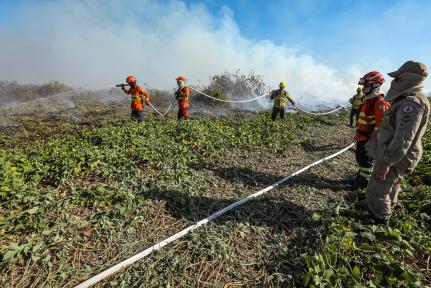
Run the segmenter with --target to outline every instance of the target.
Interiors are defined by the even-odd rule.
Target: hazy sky
[[[286,81],[292,94],[315,103],[326,103],[339,102],[352,94],[361,75],[371,70],[378,70],[386,73],[398,68],[404,61],[412,59],[431,64],[429,49],[431,25],[431,1],[306,0],[298,1],[230,1],[208,0],[203,1],[101,0],[58,0],[16,0],[12,1],[2,0],[0,4],[0,80],[14,80],[36,83],[58,80],[77,87],[95,88],[122,82],[127,75],[134,74],[152,87],[165,88],[175,87],[175,76],[184,75],[193,83],[206,82],[209,76],[220,72],[240,69],[245,72],[253,70],[258,74],[262,74],[268,83],[275,86],[281,81]]]

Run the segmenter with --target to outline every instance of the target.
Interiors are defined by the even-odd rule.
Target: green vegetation
[[[2,257],[1,270],[6,272],[1,276],[1,283],[19,287],[27,286],[30,282],[54,286],[74,283],[119,260],[114,254],[122,258],[167,236],[222,207],[234,199],[249,193],[251,189],[224,191],[218,189],[231,188],[221,177],[226,172],[212,163],[225,157],[241,157],[260,147],[267,149],[278,158],[287,156],[289,147],[300,144],[300,134],[313,130],[311,123],[318,126],[324,125],[306,116],[289,117],[288,121],[273,123],[263,114],[256,118],[242,121],[205,119],[178,123],[172,120],[162,121],[155,118],[148,119],[143,125],[127,122],[122,125],[110,125],[74,136],[32,142],[0,150],[1,178],[0,242]],[[222,244],[206,243],[206,238],[213,234],[215,242],[222,241],[209,230],[210,235],[204,235],[195,245],[217,245],[206,249],[217,258]],[[228,231],[236,231],[236,224],[230,224],[231,228],[220,227],[228,237],[232,237]],[[165,278],[154,278],[155,284]],[[246,225],[243,229],[254,231]],[[226,242],[223,249],[229,249]]]
[[[238,119],[212,119],[205,117],[187,122],[177,122],[173,112],[167,120],[149,115],[141,126],[128,121],[128,107],[86,102],[75,106],[73,111],[63,110],[66,116],[59,119],[49,119],[43,115],[28,115],[18,119],[35,120],[20,122],[0,135],[0,287],[72,287],[92,275],[156,243],[235,201],[273,183],[282,177],[351,143],[352,132],[347,126],[347,114],[311,118],[301,114],[288,114],[285,121],[271,122],[267,113],[244,117],[237,111],[230,110]],[[426,151],[422,164],[405,181],[400,203],[395,212],[393,225],[390,229],[373,226],[365,213],[364,192],[351,191],[350,181],[355,173],[354,154],[348,152],[297,177],[267,194],[227,214],[101,283],[98,287],[290,287],[303,285],[325,287],[399,286],[422,287],[431,283],[429,265],[431,250],[430,237],[431,193],[430,189],[431,137],[429,131],[426,135]],[[75,123],[68,118],[71,112],[80,114],[80,121]]]
[[[366,205],[366,191],[360,191],[344,209],[348,209],[350,216],[345,216],[338,205],[334,211],[321,214],[314,214],[313,219],[321,223],[327,232],[322,237],[323,246],[320,252],[306,257],[307,271],[304,284],[309,286],[330,287],[340,286],[353,287],[423,287],[431,284],[431,272],[430,267],[431,245],[431,133],[429,129],[425,137],[423,159],[413,174],[408,176],[402,187],[400,203],[396,208],[389,227],[375,226],[367,220],[367,216],[364,212]]]

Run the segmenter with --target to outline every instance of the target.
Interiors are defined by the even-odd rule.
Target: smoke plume
[[[160,2],[149,0],[104,1],[100,0],[89,1],[79,0],[74,1],[62,0],[58,1],[43,1],[16,8],[14,23],[0,24],[0,37],[8,41],[2,41],[0,57],[0,79],[11,81],[16,80],[26,83],[45,83],[56,79],[74,87],[94,88],[123,82],[126,75],[133,74],[151,87],[162,89],[171,89],[175,84],[175,78],[179,75],[184,75],[193,84],[206,84],[209,76],[226,71],[253,71],[257,74],[263,75],[266,82],[275,88],[280,81],[287,81],[290,94],[305,103],[316,105],[343,103],[353,94],[361,72],[355,67],[339,73],[327,66],[316,63],[312,56],[302,54],[289,46],[277,45],[270,41],[258,41],[248,39],[242,35],[231,11],[227,7],[216,17],[208,11],[204,5],[188,5],[181,1]]]

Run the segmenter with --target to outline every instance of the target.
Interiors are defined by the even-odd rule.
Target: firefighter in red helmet
[[[137,80],[135,76],[129,76],[125,79],[130,88],[126,90],[123,84],[121,88],[126,94],[131,95],[131,108],[132,110],[131,115],[131,119],[140,122],[142,122],[144,118],[144,114],[143,110],[144,108],[144,104],[149,105],[150,103],[150,98],[147,92],[143,90],[141,86],[137,85]]]
[[[390,106],[388,102],[384,101],[384,95],[380,91],[380,87],[385,81],[384,77],[380,72],[374,71],[366,74],[361,78],[358,84],[363,86],[362,91],[364,95],[364,100],[359,109],[355,139],[356,141],[356,158],[358,166],[358,172],[355,183],[358,188],[366,188],[373,169],[373,160],[367,154],[365,148],[365,144],[376,134],[377,130],[382,122],[384,113]]]

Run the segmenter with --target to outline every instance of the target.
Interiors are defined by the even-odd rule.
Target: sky
[[[186,1],[190,3],[203,3],[216,15],[221,8],[225,6],[231,9],[242,32],[248,39],[268,39],[277,44],[285,44],[298,49],[303,53],[313,55],[319,62],[339,68],[356,65],[371,69],[381,67],[385,69],[392,69],[398,64],[410,59],[417,59],[431,64],[431,54],[429,50],[431,43],[431,37],[427,37],[431,28],[431,1],[423,0],[412,1],[408,0],[303,0],[299,1],[259,0],[252,1],[242,0],[233,1],[207,0],[205,1]]]
[[[176,75],[184,74],[190,83],[206,83],[210,76],[225,71],[252,71],[263,76],[267,83],[274,87],[279,81],[287,81],[289,90],[298,97],[314,103],[327,103],[340,102],[354,92],[359,77],[370,71],[376,70],[386,73],[396,69],[407,60],[417,60],[431,66],[430,38],[431,24],[431,1],[423,0],[303,0],[299,1],[197,0],[73,0],[0,0],[0,38],[4,40],[0,46],[0,80],[39,83],[57,80],[76,87],[96,88],[121,82],[126,75],[133,74],[150,86],[163,89],[174,87]],[[431,83],[429,78],[426,82],[426,90],[431,91]],[[390,81],[389,76],[384,88],[388,88]]]

